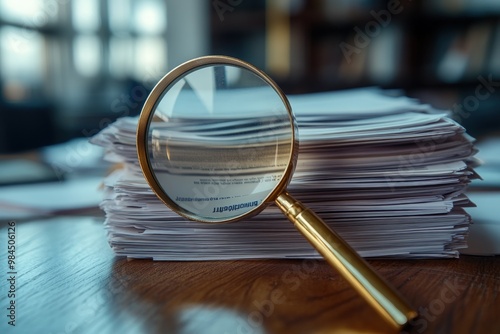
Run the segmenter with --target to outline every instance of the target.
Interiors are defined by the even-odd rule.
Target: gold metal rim
[[[286,96],[276,83],[265,73],[251,64],[236,58],[216,55],[218,56],[206,56],[193,59],[186,62],[178,66],[165,75],[155,86],[146,100],[141,112],[139,119],[136,136],[136,144],[138,157],[141,169],[148,183],[156,195],[172,210],[182,216],[195,221],[206,223],[227,223],[250,217],[262,211],[267,205],[271,203],[284,191],[290,180],[296,165],[298,150],[297,125],[289,102]],[[281,99],[289,115],[292,134],[291,147],[288,166],[283,174],[282,178],[271,193],[267,196],[259,206],[246,213],[233,218],[221,220],[207,220],[197,216],[187,211],[175,203],[163,190],[156,178],[151,166],[148,156],[148,145],[147,141],[150,121],[154,113],[154,108],[159,99],[167,88],[183,75],[198,68],[205,67],[212,65],[231,65],[240,67],[249,70],[258,76],[271,86]]]

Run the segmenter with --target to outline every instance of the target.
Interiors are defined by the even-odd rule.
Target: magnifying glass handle
[[[332,266],[356,289],[366,301],[370,304],[390,323],[399,330],[410,320],[417,316],[417,312],[384,280],[371,268],[367,262],[363,259],[337,234],[333,231],[313,212],[284,191],[275,201],[277,205],[288,218],[326,260]]]

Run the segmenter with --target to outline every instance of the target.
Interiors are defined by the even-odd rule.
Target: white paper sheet
[[[473,169],[477,164],[472,158],[476,152],[474,142],[460,125],[449,119],[444,113],[410,98],[386,96],[382,90],[370,88],[339,92],[289,96],[298,123],[299,131],[299,157],[295,173],[288,188],[289,192],[312,209],[340,234],[363,256],[409,258],[457,257],[460,249],[465,247],[471,216],[463,209],[473,205],[464,194],[469,183],[477,176]],[[273,204],[251,219],[231,224],[211,225],[188,221],[170,210],[154,195],[145,181],[138,166],[135,142],[136,119],[124,117],[93,138],[92,142],[107,149],[107,160],[124,162],[126,167],[107,178],[105,198],[100,205],[106,213],[106,222],[110,243],[117,255],[130,257],[180,261],[255,258],[318,258],[318,254]],[[210,124],[204,126],[208,132],[220,128]]]

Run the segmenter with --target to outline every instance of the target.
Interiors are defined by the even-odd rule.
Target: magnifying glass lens
[[[179,66],[164,77],[152,91],[143,108],[137,132],[137,149],[142,170],[149,184],[160,199],[174,211],[190,219],[209,223],[232,222],[255,214],[262,210],[270,203],[274,202],[286,216],[318,251],[390,324],[399,329],[417,314],[347,243],[313,212],[285,191],[297,160],[296,124],[287,98],[269,77],[248,63],[232,58],[219,56],[197,58]]]
[[[163,198],[178,211],[190,218],[207,222],[217,222],[229,220],[260,211],[262,205],[282,181],[291,161],[294,142],[295,123],[284,102],[276,90],[254,72],[241,67],[225,64],[215,64],[195,68],[172,82],[163,92],[151,113],[147,141],[147,148],[150,166],[161,190],[167,198]]]

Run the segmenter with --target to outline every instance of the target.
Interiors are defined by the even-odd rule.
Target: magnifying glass
[[[254,66],[238,59],[224,56],[207,56],[191,60],[175,68],[160,80],[147,98],[140,116],[137,132],[137,148],[140,165],[147,182],[156,194],[169,208],[188,219],[205,223],[228,223],[248,218],[260,212],[271,203],[275,203],[286,216],[326,260],[332,266],[393,326],[399,329],[418,315],[391,286],[387,284],[340,236],[333,231],[314,213],[286,192],[286,188],[291,179],[298,156],[298,131],[291,107],[285,95],[272,79]]]

